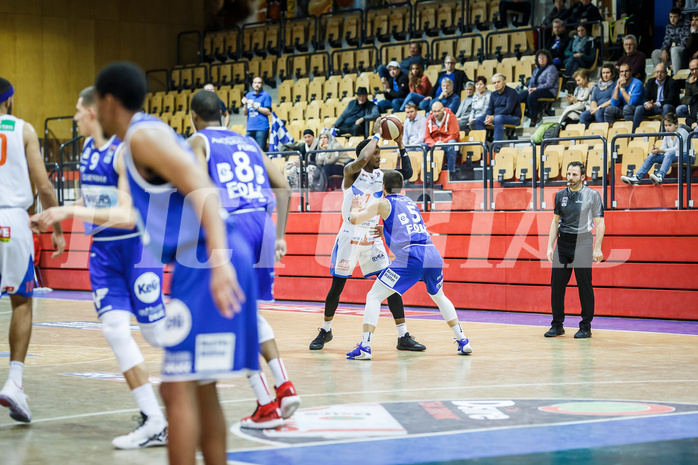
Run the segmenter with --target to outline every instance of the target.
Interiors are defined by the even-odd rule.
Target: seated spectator
[[[619,76],[611,98],[611,103],[604,113],[604,120],[611,124],[623,117],[628,121],[631,121],[634,114],[635,106],[639,105],[643,102],[644,92],[644,87],[639,79],[632,77],[630,67],[627,63],[620,66]]]
[[[677,115],[680,117],[687,117],[689,114],[689,109],[688,107],[691,103],[694,97],[698,97],[698,59],[694,59],[689,62],[690,75],[685,84],[685,93],[681,100],[682,104],[677,107]]]
[[[413,64],[420,64],[423,70],[426,66],[426,60],[421,56],[422,50],[422,43],[415,42],[410,44],[409,48],[410,56],[402,60],[400,63],[401,72],[408,76]],[[389,71],[387,67],[383,65],[379,65],[377,68],[377,72],[381,78],[389,78]]]
[[[486,125],[493,125],[494,129],[494,140],[498,141],[503,139],[504,131],[504,125],[519,125],[521,122],[521,106],[519,97],[516,91],[506,85],[506,79],[503,74],[498,73],[493,76],[492,81],[496,91],[491,93],[487,110],[485,115],[481,116],[476,119],[476,129],[486,129]]]
[[[568,106],[564,110],[559,121],[560,125],[565,125],[570,122],[575,123],[579,121],[581,113],[591,109],[591,104],[593,91],[595,88],[595,84],[589,80],[589,75],[587,69],[579,69],[574,73],[573,77],[576,83],[576,87],[574,91],[574,95],[567,95]]]
[[[475,89],[476,91],[473,97],[472,110],[468,117],[468,123],[471,130],[476,129],[476,120],[481,116],[486,116],[486,112],[488,108],[491,93],[487,90],[487,79],[483,76],[479,76],[475,78]]]
[[[280,151],[298,151],[305,162],[305,171],[307,175],[307,179],[313,179],[316,171],[316,154],[311,154],[307,155],[307,153],[318,149],[319,141],[315,136],[313,130],[306,128],[303,132],[303,141],[293,142],[293,143],[281,145]],[[292,188],[298,188],[300,185],[300,161],[296,159],[286,163],[285,170],[286,175]]]
[[[631,70],[632,76],[644,82],[645,78],[645,66],[646,58],[645,54],[637,49],[637,40],[635,36],[631,34],[629,34],[624,37],[623,46],[626,54],[620,57],[615,66],[619,69],[622,64],[629,64]]]
[[[548,28],[552,26],[554,20],[559,19],[563,21],[571,14],[571,10],[565,7],[565,0],[554,0],[554,6],[550,13],[543,19],[542,25],[544,28]]]
[[[567,17],[566,24],[577,24],[582,22],[599,21],[603,19],[598,8],[590,2],[592,0],[582,0],[573,4],[570,8],[569,16]]]
[[[615,66],[611,64],[604,64],[601,69],[601,78],[592,92],[590,106],[589,110],[583,111],[580,115],[580,123],[584,123],[587,128],[592,121],[601,122],[605,121],[604,115],[605,111],[611,104],[611,98],[615,89],[616,81],[618,77],[618,72]]]
[[[560,69],[564,67],[565,53],[570,42],[570,38],[567,32],[562,20],[558,19],[554,19],[552,27],[552,36],[550,41],[551,45],[548,49],[553,59],[553,63],[555,64],[556,68]]]
[[[468,133],[470,129],[469,124],[469,116],[472,111],[472,104],[474,96],[475,88],[475,84],[471,81],[467,83],[465,88],[466,96],[461,102],[455,114],[458,121],[459,127],[461,131]]]
[[[402,141],[404,146],[419,146],[424,145],[426,124],[426,117],[418,113],[417,106],[415,103],[408,103],[405,108],[406,114],[406,118],[403,124],[403,136]],[[418,150],[409,148],[406,150]]]
[[[689,61],[698,58],[698,11],[691,13],[690,27],[688,38],[686,42],[686,47],[684,51],[684,59]],[[673,74],[677,73],[675,70]]]
[[[327,190],[323,187],[328,185],[329,181],[332,176],[343,176],[344,165],[352,159],[349,151],[337,151],[331,152],[318,153],[316,159],[317,166],[322,168],[324,186],[318,185],[315,190],[320,191]],[[332,130],[324,129],[318,138],[319,139],[318,150],[326,150],[339,149],[344,148],[336,140],[334,136],[331,134]]]
[[[565,74],[570,77],[580,68],[590,69],[596,59],[596,45],[594,40],[589,34],[584,24],[577,27],[577,34],[570,42],[565,52]]]
[[[416,63],[411,65],[408,78],[410,92],[404,100],[402,105],[399,111],[405,111],[407,104],[412,103],[419,104],[426,96],[430,95],[432,89],[432,85],[428,77],[424,75],[424,68],[420,63]]]
[[[649,79],[645,87],[644,104],[636,107],[632,118],[633,122],[633,132],[637,129],[642,121],[647,117],[661,114],[663,116],[669,113],[675,113],[676,109],[680,102],[679,96],[680,92],[679,83],[675,81],[667,75],[666,64],[660,63],[655,66],[655,78]],[[627,112],[629,115],[630,109]]]
[[[496,25],[497,28],[503,28],[508,27],[508,22],[507,11],[515,11],[521,13],[522,17],[521,21],[513,20],[511,24],[515,27],[522,27],[530,24],[531,10],[531,4],[529,0],[507,0],[499,2],[499,20]]]
[[[533,71],[527,89],[519,92],[520,101],[526,104],[531,120],[530,127],[534,127],[539,123],[542,118],[538,101],[541,98],[556,98],[559,86],[559,81],[557,68],[553,65],[550,53],[546,50],[538,50],[535,55],[536,67]]]
[[[674,74],[680,69],[683,57],[683,52],[687,44],[690,28],[690,24],[682,19],[681,9],[675,7],[670,10],[669,17],[669,21],[666,27],[663,41],[660,49],[653,50],[651,57],[655,66],[660,63],[668,64],[669,59],[671,59],[672,70]]]
[[[444,59],[444,66],[445,70],[439,73],[438,78],[436,83],[432,83],[433,85],[431,92],[420,104],[420,108],[426,111],[428,108],[424,102],[437,98],[437,95],[442,91],[441,87],[441,83],[444,78],[450,79],[453,83],[455,93],[459,95],[465,85],[469,80],[464,71],[455,69],[456,61],[454,57],[450,56],[446,56]]]
[[[654,184],[658,185],[662,183],[672,164],[678,162],[682,144],[680,138],[676,136],[665,136],[660,148],[653,145],[648,156],[640,167],[633,176],[622,175],[621,180],[625,183],[631,185],[638,185],[645,174],[649,172],[655,163],[661,163],[661,167],[658,173],[650,173],[649,177]],[[684,129],[678,127],[678,117],[673,113],[669,113],[663,116],[663,122],[666,132],[675,132],[681,135],[684,141],[683,148],[683,163],[693,164],[694,160],[694,156],[689,156],[686,149],[689,133]]]
[[[378,108],[374,103],[368,100],[368,92],[366,87],[359,87],[356,92],[356,99],[349,102],[345,109],[333,125],[337,130],[337,135],[348,134],[355,136],[366,136],[365,121],[375,121],[380,115]]]
[[[448,78],[443,78],[441,81],[441,91],[437,98],[433,100],[428,100],[424,99],[420,104],[420,109],[426,111],[430,111],[434,103],[439,102],[452,111],[455,114],[460,104],[460,98],[458,94],[454,92],[454,88],[453,81]]]
[[[459,142],[459,130],[457,121],[455,115],[449,108],[445,108],[442,103],[437,101],[433,105],[431,113],[427,119],[424,140],[425,143],[430,149],[436,145],[455,142]],[[444,149],[447,160],[447,168],[450,173],[455,174],[456,159],[458,151],[458,147],[448,147]]]
[[[397,112],[401,108],[404,98],[409,94],[408,79],[406,74],[402,73],[399,64],[395,61],[388,63],[389,74],[389,78],[381,78],[385,99],[377,103],[380,113],[384,113],[391,109]]]
[[[223,127],[228,128],[230,120],[230,115],[225,103],[219,97],[219,105],[221,112],[221,123]],[[211,82],[204,85],[203,90],[214,92],[216,91],[214,86]]]

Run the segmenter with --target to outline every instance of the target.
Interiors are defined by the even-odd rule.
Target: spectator
[[[693,164],[694,156],[689,157],[686,149],[689,133],[684,129],[678,127],[678,117],[673,113],[669,113],[663,116],[663,122],[666,132],[675,132],[681,135],[683,139],[683,150],[680,138],[676,136],[665,136],[660,149],[653,145],[648,156],[641,166],[633,176],[621,175],[621,180],[625,183],[631,185],[638,185],[645,174],[649,172],[652,167],[655,163],[661,163],[661,167],[658,173],[650,173],[649,177],[654,184],[658,185],[662,183],[665,176],[672,164],[678,162],[679,151],[683,151],[683,163]]]
[[[454,88],[453,81],[448,78],[443,78],[441,81],[441,91],[436,100],[428,100],[424,99],[420,104],[420,109],[427,111],[430,110],[434,103],[439,102],[449,109],[454,113],[457,111],[460,104],[460,98],[458,94],[454,92]]]
[[[684,56],[688,61],[698,58],[698,11],[691,13],[691,17],[689,33],[684,52]],[[674,71],[674,75],[677,73]]]
[[[456,61],[454,57],[450,56],[446,56],[444,59],[444,64],[445,70],[439,73],[437,81],[433,86],[430,95],[424,98],[420,106],[424,111],[428,108],[424,106],[424,101],[429,101],[436,98],[438,93],[441,91],[441,83],[444,78],[449,78],[454,84],[454,91],[457,95],[463,90],[465,83],[469,81],[469,80],[464,71],[455,69]]]
[[[569,17],[571,10],[565,7],[565,0],[554,0],[554,6],[550,13],[544,18],[542,25],[544,28],[548,28],[552,26],[554,20],[559,19],[563,21]]]
[[[243,111],[247,118],[247,130],[246,135],[255,139],[260,148],[266,151],[269,137],[269,117],[271,114],[271,95],[262,89],[262,77],[254,77],[252,84],[253,90],[247,93],[241,100],[243,107]]]
[[[682,104],[677,107],[677,115],[680,117],[687,117],[689,114],[689,105],[691,104],[694,97],[698,97],[698,59],[694,59],[689,62],[690,77],[686,81],[685,88],[685,92],[681,102]]]
[[[567,19],[566,24],[577,24],[583,22],[602,21],[602,17],[598,8],[590,2],[592,0],[581,0],[572,5],[570,9],[571,10]]]
[[[466,96],[461,102],[455,114],[458,121],[459,127],[461,131],[468,133],[470,129],[469,124],[469,117],[472,112],[472,104],[474,96],[475,88],[475,84],[471,81],[467,83],[465,88]]]
[[[601,69],[601,78],[593,90],[590,105],[590,109],[583,111],[580,115],[580,123],[584,123],[587,128],[592,121],[601,122],[605,121],[604,115],[605,111],[611,104],[611,98],[613,94],[618,74],[616,67],[610,64],[604,64]]]
[[[316,159],[317,167],[322,167],[322,171],[324,175],[324,182],[326,186],[331,176],[343,176],[344,164],[351,160],[350,152],[342,151],[331,152],[318,153]],[[344,148],[336,140],[334,136],[331,134],[331,130],[324,129],[318,138],[319,139],[318,150],[326,150],[339,149]],[[323,188],[319,188],[315,190],[326,190]]]
[[[405,108],[407,118],[405,120],[403,124],[403,136],[402,141],[405,146],[418,146],[424,145],[426,124],[426,117],[418,113],[416,104],[409,102]]]
[[[400,111],[404,111],[408,103],[414,103],[418,105],[426,96],[430,95],[432,89],[432,85],[428,77],[424,75],[424,68],[419,62],[411,65],[409,76],[409,88],[410,92],[404,100]]]
[[[410,56],[404,59],[400,63],[400,67],[403,74],[408,75],[413,65],[418,64],[424,69],[426,66],[426,60],[421,56],[422,50],[422,44],[417,42],[411,43],[410,44],[409,48]],[[377,72],[381,78],[389,78],[389,71],[387,67],[383,65],[378,65]]]
[[[221,123],[223,127],[227,128],[229,127],[230,115],[225,103],[219,97],[219,105],[221,112]],[[205,84],[203,89],[207,91],[214,92],[215,94],[215,86],[211,83]]]
[[[491,93],[486,115],[478,117],[476,121],[476,128],[480,130],[485,128],[486,125],[493,125],[494,129],[494,141],[502,140],[504,133],[504,125],[519,125],[521,122],[521,106],[519,97],[516,91],[506,85],[506,80],[503,74],[498,73],[493,76],[492,81],[496,91]]]
[[[487,89],[487,79],[483,76],[478,76],[475,80],[475,87],[476,91],[473,97],[472,110],[469,116],[469,123],[470,129],[476,129],[476,120],[481,116],[486,116],[486,112],[488,108],[491,93]]]
[[[605,110],[604,117],[605,122],[612,123],[624,116],[627,121],[631,121],[634,114],[634,108],[643,102],[644,90],[642,83],[639,79],[632,77],[630,67],[627,63],[620,66],[619,76],[611,98],[611,105]]]
[[[632,76],[644,82],[645,78],[645,68],[646,58],[645,54],[637,49],[637,40],[635,36],[631,34],[629,34],[624,37],[623,45],[626,55],[620,57],[615,66],[619,69],[622,64],[629,64],[631,70]]]
[[[459,130],[457,121],[455,115],[449,108],[445,108],[442,103],[437,101],[433,105],[431,113],[427,119],[424,140],[425,144],[430,148],[440,144],[459,142]],[[448,147],[444,149],[447,160],[447,166],[449,173],[455,174],[455,169],[457,153],[457,147]]]
[[[667,75],[666,64],[660,63],[655,66],[655,78],[649,79],[645,87],[644,105],[639,105],[635,108],[633,118],[633,133],[643,120],[649,116],[660,115],[664,116],[669,113],[675,113],[677,107],[680,103],[680,91],[679,84]],[[629,115],[630,110],[626,111]]]
[[[508,27],[507,11],[515,11],[522,14],[522,20],[513,19],[512,23],[514,27],[520,27],[529,25],[531,13],[531,4],[529,0],[508,0],[499,2],[499,20],[496,26],[498,28],[503,28]]]
[[[528,85],[528,89],[519,92],[520,101],[526,104],[529,114],[531,120],[530,127],[535,127],[542,118],[538,101],[541,98],[557,98],[559,86],[559,81],[557,68],[552,63],[552,58],[550,54],[547,50],[538,50],[535,55],[536,67],[533,71]]]
[[[551,43],[549,50],[553,58],[553,62],[558,69],[564,67],[565,53],[570,42],[570,38],[567,32],[562,20],[558,19],[553,20]]]
[[[596,47],[594,39],[588,35],[586,27],[580,24],[577,28],[577,34],[569,44],[565,52],[565,74],[569,76],[573,75],[579,68],[591,68],[596,58]]]
[[[680,69],[683,57],[683,52],[687,44],[690,24],[682,19],[680,8],[675,7],[670,9],[669,18],[669,22],[666,27],[664,38],[661,48],[653,51],[651,57],[655,66],[660,63],[667,64],[670,58],[674,75]]]
[[[333,126],[336,128],[339,135],[348,133],[353,136],[366,136],[365,121],[375,121],[380,115],[378,108],[374,103],[368,100],[368,93],[366,87],[359,87],[356,92],[356,99],[349,102],[347,106]]]
[[[281,146],[281,151],[296,151],[300,152],[301,156],[304,160],[306,165],[305,171],[308,179],[314,181],[316,170],[316,154],[312,154],[308,155],[308,152],[318,150],[319,141],[315,136],[314,131],[306,128],[303,132],[303,141],[293,142],[295,143],[285,144]],[[285,169],[285,173],[288,179],[290,185],[293,189],[300,187],[300,161],[296,158],[286,162]]]
[[[570,121],[575,122],[579,121],[581,113],[590,109],[592,96],[595,84],[589,80],[589,75],[587,69],[579,69],[574,73],[573,77],[576,83],[576,87],[573,95],[567,95],[568,106],[564,110],[558,122],[562,125]]]
[[[384,113],[391,109],[398,112],[405,98],[409,92],[409,81],[407,75],[401,72],[399,64],[395,61],[391,61],[388,65],[389,73],[389,78],[381,78],[385,99],[377,103],[378,108],[380,113]]]

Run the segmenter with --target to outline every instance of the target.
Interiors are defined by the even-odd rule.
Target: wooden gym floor
[[[568,317],[566,336],[544,339],[550,316],[466,310],[458,313],[473,347],[473,356],[457,356],[452,333],[434,309],[408,309],[408,331],[428,347],[425,353],[396,352],[396,332],[387,312],[380,322],[373,345],[373,361],[346,361],[345,354],[361,339],[361,308],[342,304],[333,325],[334,338],[322,352],[307,350],[322,321],[322,304],[282,302],[264,308],[291,378],[303,400],[301,410],[282,428],[269,431],[241,431],[236,422],[253,411],[256,402],[245,378],[223,379],[219,390],[231,431],[228,443],[230,464],[467,464],[525,464],[698,463],[698,322],[596,318],[591,340],[573,340],[579,317]],[[165,449],[115,451],[110,440],[135,428],[136,404],[119,374],[114,356],[101,335],[89,293],[54,292],[35,299],[33,336],[23,378],[34,420],[30,425],[17,424],[0,408],[0,465],[38,464],[166,464]],[[7,337],[11,311],[8,299],[1,299],[0,314],[0,382],[6,381],[9,356]],[[149,347],[133,327],[153,378],[157,380],[160,352]]]

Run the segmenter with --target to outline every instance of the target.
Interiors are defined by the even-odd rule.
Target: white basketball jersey
[[[383,171],[376,169],[370,173],[362,169],[357,178],[351,187],[343,191],[344,197],[342,207],[342,213],[344,222],[343,229],[353,227],[354,239],[365,245],[374,241],[370,238],[368,232],[371,227],[376,226],[379,222],[380,217],[377,215],[371,219],[359,225],[351,225],[348,220],[351,210],[352,201],[357,195],[362,197],[362,206],[365,207],[370,203],[376,202],[382,198]]]
[[[0,119],[0,208],[17,208],[28,209],[33,203],[33,197],[24,145],[23,135],[24,121],[9,115],[2,115]]]

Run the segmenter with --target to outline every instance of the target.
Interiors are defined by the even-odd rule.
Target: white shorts
[[[26,210],[19,208],[0,208],[0,293],[15,294],[30,297],[33,291],[33,282],[34,251],[33,236],[29,224],[29,216]]]
[[[338,234],[332,251],[330,272],[334,276],[347,278],[352,276],[354,268],[358,262],[364,277],[375,275],[379,273],[390,265],[390,261],[385,246],[380,238],[375,239],[372,243],[368,241],[364,242],[357,240],[354,234],[343,227]]]

